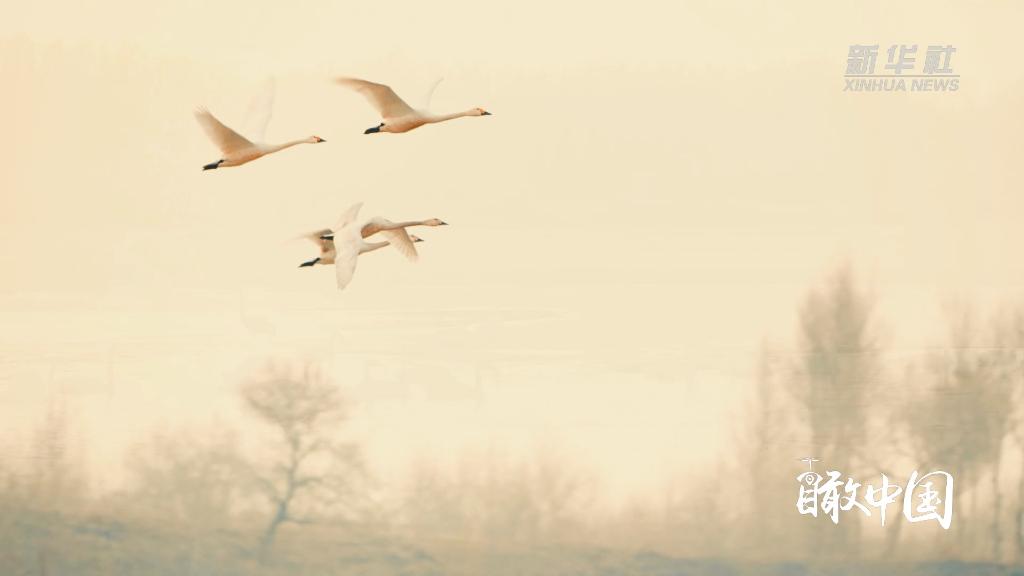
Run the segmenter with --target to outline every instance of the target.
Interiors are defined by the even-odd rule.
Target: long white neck
[[[380,230],[394,230],[408,227],[413,226],[419,226],[426,225],[427,220],[423,220],[419,221],[409,221],[394,223],[386,226],[382,226]]]
[[[427,118],[427,123],[436,123],[463,117],[474,115],[476,109],[471,109],[464,111],[441,115],[432,115]]]
[[[299,144],[307,143],[310,141],[306,139],[300,139],[280,144],[270,145],[265,145],[264,148],[266,154],[274,153],[279,151]]]
[[[380,242],[375,242],[365,243],[358,253],[362,254],[370,252],[385,247],[389,245],[389,241],[384,241]]]

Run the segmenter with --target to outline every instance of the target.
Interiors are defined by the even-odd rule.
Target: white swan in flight
[[[195,116],[198,122],[210,139],[222,151],[222,158],[215,162],[203,166],[203,171],[226,167],[239,166],[269,154],[303,143],[320,143],[326,140],[314,135],[308,138],[277,144],[255,143],[247,139],[222,123],[207,110],[200,108],[195,111]]]
[[[309,234],[305,237],[314,242],[320,248],[320,256],[311,260],[301,263],[299,267],[308,267],[316,265],[333,265],[335,261],[335,249],[333,231],[330,229],[324,229]],[[366,251],[368,252],[391,245],[389,241],[385,241]],[[425,240],[415,235],[408,235],[412,243],[419,243]]]
[[[440,115],[434,114],[425,110],[415,110],[404,101],[388,86],[354,78],[343,77],[336,79],[338,83],[362,94],[379,113],[383,120],[379,125],[365,130],[364,134],[381,133],[379,132],[403,133],[427,124],[441,122],[462,117],[492,115],[481,108],[472,108],[466,111]]]
[[[419,240],[407,233],[406,228],[412,226],[439,226],[448,224],[435,217],[427,220],[400,222],[396,223],[381,217],[374,217],[361,222],[357,221],[358,213],[362,204],[358,203],[349,208],[342,216],[334,229],[326,229],[315,232],[309,236],[319,243],[322,256],[299,265],[304,267],[333,262],[335,266],[338,290],[345,288],[353,277],[359,255],[391,245],[410,260],[415,260],[417,256],[414,244]],[[388,239],[381,242],[368,242],[363,239],[375,234],[380,234]]]

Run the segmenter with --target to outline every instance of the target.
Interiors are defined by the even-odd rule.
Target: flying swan
[[[357,203],[348,209],[342,216],[334,229],[323,229],[308,236],[319,244],[321,252],[319,257],[301,264],[300,267],[335,263],[338,290],[343,289],[350,283],[356,268],[358,256],[391,245],[410,260],[415,261],[418,255],[414,245],[419,239],[408,234],[406,228],[412,226],[439,226],[448,224],[436,218],[421,221],[393,222],[381,217],[374,217],[362,222],[357,221],[358,213],[363,203]],[[379,242],[367,242],[364,238],[380,233],[387,240]]]
[[[436,123],[463,117],[492,115],[481,108],[472,108],[466,111],[440,115],[434,114],[425,110],[415,110],[404,101],[388,86],[354,78],[343,77],[336,79],[338,83],[363,95],[368,101],[379,113],[383,120],[379,125],[365,130],[363,134],[368,134],[384,132],[395,133],[403,133],[427,124]]]
[[[334,242],[334,232],[330,229],[324,229],[310,233],[304,237],[315,243],[320,250],[320,256],[311,260],[301,263],[299,267],[308,267],[316,265],[333,265],[335,261],[335,256],[336,252]],[[365,252],[369,252],[390,245],[390,241],[384,241]],[[412,243],[419,243],[425,241],[421,238],[414,235],[408,235]]]
[[[255,143],[247,139],[222,123],[206,109],[198,108],[194,114],[196,119],[209,138],[222,151],[222,158],[217,161],[203,166],[203,170],[211,170],[223,167],[239,166],[262,157],[299,144],[308,143],[314,144],[326,141],[315,135],[308,138],[277,144]]]

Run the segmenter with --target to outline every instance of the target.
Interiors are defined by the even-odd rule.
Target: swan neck
[[[465,111],[440,115],[438,115],[431,117],[430,122],[433,123],[441,122],[457,118],[468,116],[474,112],[473,110],[469,110]]]
[[[367,253],[385,247],[389,245],[389,241],[384,241],[380,242],[374,242],[366,243],[361,253]]]
[[[406,227],[423,225],[424,221],[405,221],[391,224],[381,228],[384,230],[394,230],[406,228]]]
[[[305,143],[308,141],[304,139],[297,140],[291,141],[284,143],[275,145],[271,145],[267,146],[267,153],[273,153],[296,145]]]

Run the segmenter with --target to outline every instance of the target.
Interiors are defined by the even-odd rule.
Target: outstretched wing
[[[387,229],[395,224],[391,221],[379,216],[371,219],[364,223],[360,231],[363,238],[366,238],[374,234],[380,233],[387,241],[393,247],[409,260],[414,261],[419,258],[413,242],[405,228]]]
[[[245,122],[242,129],[258,142],[264,142],[267,129],[272,113],[276,90],[276,84],[274,78],[269,78],[262,87],[259,93],[253,98],[248,109]]]
[[[194,111],[195,118],[213,143],[220,149],[223,154],[227,155],[253,146],[251,142],[223,124],[206,109],[201,108]]]
[[[424,110],[429,110],[431,105],[432,98],[436,90],[439,85],[444,79],[443,77],[439,77],[438,79],[434,81],[425,93],[421,99],[419,103]]]
[[[405,228],[399,228],[397,229],[381,231],[380,234],[388,240],[389,244],[410,261],[416,261],[419,257],[413,242]]]
[[[358,252],[354,246],[345,246],[338,251],[335,258],[336,281],[338,290],[344,289],[351,281],[354,275],[358,258]]]
[[[334,229],[335,231],[339,231],[349,225],[355,222],[362,205],[362,201],[358,203],[354,204],[343,213],[339,219]]]
[[[333,252],[335,248],[333,239],[324,237],[330,237],[333,233],[331,229],[322,229],[305,235],[306,238],[318,245],[319,248],[322,255]]]
[[[359,79],[342,77],[337,79],[338,83],[363,95],[372,106],[378,111],[382,118],[394,118],[413,114],[414,110],[404,101],[388,86]]]

